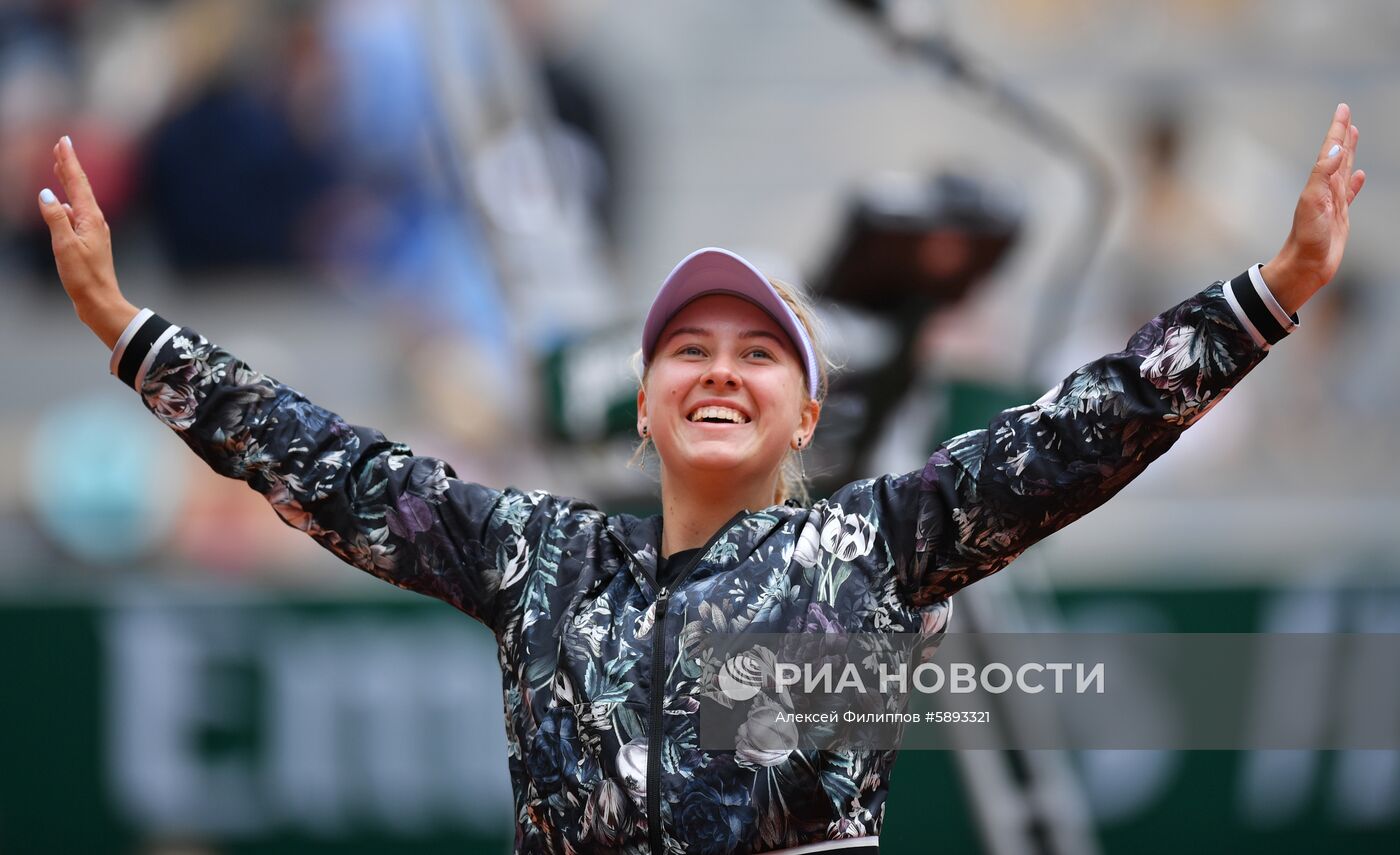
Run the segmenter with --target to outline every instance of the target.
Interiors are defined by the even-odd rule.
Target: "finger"
[[[1354,125],[1350,125],[1346,143],[1344,147],[1345,152],[1344,156],[1343,175],[1349,176],[1353,172],[1356,147],[1359,140],[1359,128]]]
[[[80,221],[87,218],[100,221],[102,215],[86,175],[73,149],[71,139],[64,135],[55,148],[59,175],[67,196],[74,208],[76,218]]]
[[[1348,195],[1348,206],[1354,200],[1361,190],[1365,183],[1366,177],[1365,171],[1358,170],[1352,174]]]
[[[38,198],[41,215],[50,229],[51,237],[55,247],[61,246],[74,238],[74,229],[64,208],[59,202],[55,194],[48,188],[44,188],[40,193]]]
[[[1345,153],[1343,147],[1339,144],[1334,144],[1332,151],[1314,166],[1313,172],[1323,184],[1335,187],[1334,182],[1341,179],[1343,175],[1340,168],[1345,161]]]
[[[1323,152],[1322,156],[1314,165],[1312,173],[1315,178],[1325,184],[1331,184],[1333,180],[1341,176],[1340,168],[1346,161],[1345,149],[1344,142],[1333,143],[1329,150]]]
[[[62,206],[68,218],[70,224],[76,229],[77,225],[73,208],[70,203],[64,202]],[[53,166],[53,170],[56,176],[58,175],[59,169],[57,162]]]
[[[1343,145],[1350,122],[1350,107],[1345,103],[1340,103],[1337,107],[1326,136],[1320,149],[1318,161],[1325,161],[1334,145]]]

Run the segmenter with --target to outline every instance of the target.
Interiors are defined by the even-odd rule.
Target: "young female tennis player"
[[[112,349],[111,371],[140,394],[145,405],[216,471],[260,491],[280,516],[347,562],[399,586],[440,598],[489,626],[499,641],[519,852],[671,853],[875,851],[895,752],[777,750],[738,742],[738,750],[717,752],[696,747],[696,679],[685,665],[691,629],[773,633],[944,632],[953,593],[1005,566],[1031,544],[1090,511],[1121,489],[1243,378],[1297,322],[1295,311],[1335,275],[1348,235],[1348,207],[1365,180],[1353,167],[1358,131],[1340,104],[1298,203],[1290,235],[1272,261],[1210,286],[1146,323],[1121,350],[1079,368],[1036,402],[1000,413],[987,428],[949,439],[919,470],[852,483],[807,507],[790,463],[813,439],[825,389],[825,363],[805,303],[727,250],[703,249],[685,258],[664,282],[645,322],[636,429],[660,456],[663,514],[644,519],[607,514],[580,500],[462,482],[449,466],[326,410],[199,335],[124,300],[114,271],[109,231],[67,137],[53,150],[69,206],[46,189],[40,196],[60,276],[80,318]]]

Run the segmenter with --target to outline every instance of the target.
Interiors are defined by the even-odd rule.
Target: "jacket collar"
[[[755,513],[745,510],[738,512],[713,535],[687,577],[721,571],[744,561],[758,543],[795,510],[786,506],[774,506]],[[608,534],[622,547],[628,568],[638,585],[652,597],[657,595],[657,587],[654,581],[662,536],[663,520],[660,514],[644,518],[625,516],[613,518],[607,527]],[[733,548],[713,549],[721,541],[733,542]]]

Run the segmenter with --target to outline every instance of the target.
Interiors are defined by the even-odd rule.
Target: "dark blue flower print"
[[[740,777],[727,756],[718,755],[715,762],[701,770],[689,784],[672,810],[672,817],[676,835],[688,845],[687,852],[696,855],[718,855],[735,851],[751,831],[757,812],[751,804],[750,790],[741,783],[749,776]]]
[[[592,776],[592,760],[582,749],[579,741],[578,726],[572,710],[556,708],[548,711],[535,731],[527,758],[527,768],[540,793],[554,793],[565,783]]]

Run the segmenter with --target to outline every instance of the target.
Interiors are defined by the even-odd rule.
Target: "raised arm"
[[[79,317],[113,350],[110,371],[141,394],[144,404],[218,474],[244,481],[265,496],[284,523],[303,531],[346,562],[394,584],[442,599],[497,630],[516,597],[501,595],[513,587],[523,594],[540,546],[561,516],[588,508],[543,494],[495,490],[458,480],[451,467],[438,459],[420,456],[374,429],[347,424],[341,417],[310,402],[296,390],[252,368],[190,328],[173,325],[148,310],[138,310],[121,296],[112,260],[110,234],[68,139],[55,146],[56,169],[71,204],[63,205],[46,189],[39,202],[51,230],[57,268]]]
[[[1276,258],[1227,281],[1219,281],[1148,322],[1131,337],[1125,349],[1078,368],[1035,403],[1003,411],[985,428],[954,437],[936,451],[921,470],[852,485],[832,497],[846,509],[871,514],[889,546],[891,571],[904,598],[920,606],[944,597],[1004,567],[1031,545],[1103,504],[1170,447],[1181,433],[1221,400],[1299,322],[1295,311],[1335,275],[1349,231],[1348,207],[1365,182],[1364,173],[1352,169],[1358,133],[1346,104],[1339,105],[1295,211],[1292,230]]]

